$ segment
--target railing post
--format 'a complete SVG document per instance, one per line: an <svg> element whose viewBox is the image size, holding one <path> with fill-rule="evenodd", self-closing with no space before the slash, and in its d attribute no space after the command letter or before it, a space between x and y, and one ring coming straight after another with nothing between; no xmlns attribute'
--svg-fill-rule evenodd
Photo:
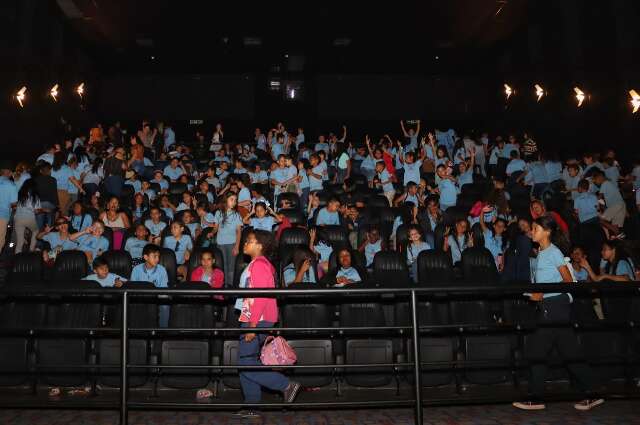
<svg viewBox="0 0 640 425"><path fill-rule="evenodd" d="M120 394L121 398L120 405L120 425L128 425L128 370L127 366L128 362L128 292L124 291L122 295L122 318L121 341L121 377Z"/></svg>
<svg viewBox="0 0 640 425"><path fill-rule="evenodd" d="M411 290L411 301L413 350L414 372L415 398L415 425L422 425L423 421L422 398L422 394L421 373L422 373L420 353L420 338L418 314L416 290Z"/></svg>

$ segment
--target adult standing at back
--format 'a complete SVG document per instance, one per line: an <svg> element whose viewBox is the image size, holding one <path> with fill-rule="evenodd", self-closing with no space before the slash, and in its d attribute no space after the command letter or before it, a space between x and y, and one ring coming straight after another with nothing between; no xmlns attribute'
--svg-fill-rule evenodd
<svg viewBox="0 0 640 425"><path fill-rule="evenodd" d="M122 188L124 184L124 180L125 172L127 167L124 159L125 151L123 147L118 147L113 151L112 155L107 158L103 166L103 170L105 178L104 182L106 191L111 195L119 197L122 192Z"/></svg>

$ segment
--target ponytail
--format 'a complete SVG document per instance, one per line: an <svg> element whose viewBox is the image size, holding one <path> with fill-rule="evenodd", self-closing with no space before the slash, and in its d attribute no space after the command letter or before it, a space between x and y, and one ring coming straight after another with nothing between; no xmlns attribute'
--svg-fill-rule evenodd
<svg viewBox="0 0 640 425"><path fill-rule="evenodd" d="M546 214L541 216L534 220L534 222L544 229L550 232L550 240L565 256L569 255L570 251L570 242L564 232L562 232L554 218L550 214Z"/></svg>

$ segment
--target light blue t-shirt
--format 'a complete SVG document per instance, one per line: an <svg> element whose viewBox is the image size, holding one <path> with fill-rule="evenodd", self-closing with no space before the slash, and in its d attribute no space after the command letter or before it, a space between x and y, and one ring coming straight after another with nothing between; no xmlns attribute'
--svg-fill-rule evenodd
<svg viewBox="0 0 640 425"><path fill-rule="evenodd" d="M82 280L93 281L99 283L101 287L114 287L116 279L124 283L128 280L116 274L112 273L108 273L108 275L103 279L99 278L97 274L91 274L83 278Z"/></svg>
<svg viewBox="0 0 640 425"><path fill-rule="evenodd" d="M226 220L223 221L223 213L219 210L215 212L213 223L218 224L218 228L216 238L217 245L227 245L236 243L236 232L238 227L242 227L243 223L240 214L235 211L227 212Z"/></svg>
<svg viewBox="0 0 640 425"><path fill-rule="evenodd" d="M381 239L374 243L367 243L364 250L366 262L366 267L370 267L373 263L375 255L382 250L382 241Z"/></svg>
<svg viewBox="0 0 640 425"><path fill-rule="evenodd" d="M138 180L126 180L124 184L129 185L133 187L135 193L138 193L142 191L142 183Z"/></svg>
<svg viewBox="0 0 640 425"><path fill-rule="evenodd" d="M521 159L515 158L517 159L512 159L508 164L506 168L506 174L510 176L512 174L519 171L524 171L526 167L526 163Z"/></svg>
<svg viewBox="0 0 640 425"><path fill-rule="evenodd" d="M282 143L274 143L271 148L271 150L272 158L277 161L278 158L280 154L285 154L285 145Z"/></svg>
<svg viewBox="0 0 640 425"><path fill-rule="evenodd" d="M607 180L601 184L599 191L604 198L607 207L611 207L620 204L625 204L617 184Z"/></svg>
<svg viewBox="0 0 640 425"><path fill-rule="evenodd" d="M385 169L383 170L377 174L381 184L382 184L382 189L384 193L396 191L394 190L393 184L390 179L390 175L388 171Z"/></svg>
<svg viewBox="0 0 640 425"><path fill-rule="evenodd" d="M284 268L283 273L283 279L286 286L288 286L292 283L316 283L314 274L311 269L307 270L303 276L301 282L295 282L296 273L294 264L289 264Z"/></svg>
<svg viewBox="0 0 640 425"><path fill-rule="evenodd" d="M175 254L176 258L176 263L180 265L184 264L185 260L185 255L187 251L193 251L193 246L192 239L187 235L183 234L178 241L173 235L171 235L166 237L163 244L163 247L173 250Z"/></svg>
<svg viewBox="0 0 640 425"><path fill-rule="evenodd" d="M430 245L426 242L418 242L417 244L409 243L407 246L407 264L411 265L416 262L418 257L421 252L426 251L432 249Z"/></svg>
<svg viewBox="0 0 640 425"><path fill-rule="evenodd" d="M456 205L457 197L457 188L454 182L449 179L441 179L438 185L439 190L440 194L440 203L443 210L447 207Z"/></svg>
<svg viewBox="0 0 640 425"><path fill-rule="evenodd" d="M0 219L9 221L11 213L11 205L17 202L17 189L14 183L9 180L5 177L0 177Z"/></svg>
<svg viewBox="0 0 640 425"><path fill-rule="evenodd" d="M462 253L467 247L467 239L464 235L456 237L453 235L449 235L448 237L449 251L450 249L453 265L461 261Z"/></svg>
<svg viewBox="0 0 640 425"><path fill-rule="evenodd" d="M168 276L166 270L163 266L159 264L154 267L149 269L146 267L146 263L142 263L133 268L130 281L148 282L153 283L156 288L168 288Z"/></svg>
<svg viewBox="0 0 640 425"><path fill-rule="evenodd" d="M76 231L82 231L91 226L93 222L91 215L85 214L80 216L76 215L72 215L70 222L72 228Z"/></svg>
<svg viewBox="0 0 640 425"><path fill-rule="evenodd" d="M145 240L141 240L134 237L129 237L126 242L124 249L130 254L132 258L141 258L143 257L142 253L144 248L149 242Z"/></svg>
<svg viewBox="0 0 640 425"><path fill-rule="evenodd" d="M68 191L69 187L72 183L69 180L73 175L71 168L66 165L62 165L58 170L52 170L51 174L56 180L57 190L63 190Z"/></svg>
<svg viewBox="0 0 640 425"><path fill-rule="evenodd" d="M587 192L578 193L574 201L574 209L577 210L580 223L583 223L594 218L598 217L597 204L598 206L598 198L594 194Z"/></svg>
<svg viewBox="0 0 640 425"><path fill-rule="evenodd" d="M528 171L532 180L533 184L549 183L550 179L548 175L547 169L543 163L539 161L535 161L528 165Z"/></svg>
<svg viewBox="0 0 640 425"><path fill-rule="evenodd" d="M566 265L563 254L555 245L551 244L548 248L539 251L535 262L534 275L534 283L538 284L543 283L559 283L564 281L559 271L559 267ZM560 293L550 293L544 294L544 298L549 298L554 296L561 295Z"/></svg>
<svg viewBox="0 0 640 425"><path fill-rule="evenodd" d="M323 178L321 177L319 178L313 175L308 176L309 182L310 191L315 191L323 189ZM320 163L317 166L313 167L311 171L313 174L323 176L324 167L322 167Z"/></svg>
<svg viewBox="0 0 640 425"><path fill-rule="evenodd" d="M274 217L270 216L266 216L262 218L255 217L251 217L249 224L253 229L258 230L263 230L271 232L275 223Z"/></svg>
<svg viewBox="0 0 640 425"><path fill-rule="evenodd" d="M145 226L149 231L151 235L155 237L159 236L167 225L164 221L159 221L158 223L154 223L151 219L147 219L144 224Z"/></svg>
<svg viewBox="0 0 640 425"><path fill-rule="evenodd" d="M635 274L634 267L632 264L631 259L625 258L627 259L622 259L618 261L615 271L610 270L608 274L612 274L618 276L622 276L627 275L633 282L635 279ZM602 259L600 265L601 270L607 270L608 263L606 260Z"/></svg>
<svg viewBox="0 0 640 425"><path fill-rule="evenodd" d="M319 242L318 244L314 246L315 250L316 250L320 257L320 262L324 262L329 261L329 258L332 252L333 252L333 248L329 245L328 245L323 242Z"/></svg>
<svg viewBox="0 0 640 425"><path fill-rule="evenodd" d="M500 254L503 254L503 249L502 244L503 240L501 235L496 236L491 230L487 229L484 233L484 238L485 246L491 253L497 264L497 259Z"/></svg>
<svg viewBox="0 0 640 425"><path fill-rule="evenodd" d="M298 171L298 176L301 178L299 184L300 189L310 188L310 184L308 176L306 172L307 171L303 169Z"/></svg>
<svg viewBox="0 0 640 425"><path fill-rule="evenodd" d="M459 187L461 187L466 184L472 184L473 182L473 171L469 169L465 172L459 175L458 178L458 183Z"/></svg>
<svg viewBox="0 0 640 425"><path fill-rule="evenodd" d="M79 244L75 241L72 241L68 239L62 240L60 236L59 232L50 232L42 237L42 240L48 242L51 250L55 250L60 247L63 250L73 250L77 248Z"/></svg>
<svg viewBox="0 0 640 425"><path fill-rule="evenodd" d="M76 180L80 181L82 176L82 172L79 167L78 167L74 169L70 167L69 166L70 173L70 177L74 177ZM68 183L68 189L69 194L77 194L79 193L79 189L70 181Z"/></svg>
<svg viewBox="0 0 640 425"><path fill-rule="evenodd" d="M344 277L353 282L360 282L362 281L361 277L356 269L353 267L346 268L340 267L336 274L336 278Z"/></svg>
<svg viewBox="0 0 640 425"><path fill-rule="evenodd" d="M319 210L316 219L316 225L320 226L325 225L339 225L340 221L339 212L329 212L327 208L323 206L323 208Z"/></svg>
<svg viewBox="0 0 640 425"><path fill-rule="evenodd" d="M562 179L562 173L563 171L562 162L548 161L544 163L549 182L554 182L554 181Z"/></svg>
<svg viewBox="0 0 640 425"><path fill-rule="evenodd" d="M249 189L245 187L244 187L239 191L238 195L237 202L251 201L251 194Z"/></svg>
<svg viewBox="0 0 640 425"><path fill-rule="evenodd" d="M89 234L80 236L77 240L78 242L78 250L85 252L91 252L93 259L105 252L109 249L109 242L104 236L96 237Z"/></svg>
<svg viewBox="0 0 640 425"><path fill-rule="evenodd" d="M163 172L164 176L168 177L171 181L174 181L179 179L185 172L183 168L179 167L179 166L174 169L169 165L168 165L164 168Z"/></svg>
<svg viewBox="0 0 640 425"><path fill-rule="evenodd" d="M417 184L420 182L420 171L422 164L422 160L418 160L412 163L404 163L404 185L406 186L409 182L413 182Z"/></svg>

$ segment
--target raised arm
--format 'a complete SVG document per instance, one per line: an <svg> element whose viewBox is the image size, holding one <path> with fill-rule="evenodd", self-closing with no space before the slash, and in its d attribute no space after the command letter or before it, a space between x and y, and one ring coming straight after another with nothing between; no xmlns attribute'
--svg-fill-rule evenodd
<svg viewBox="0 0 640 425"><path fill-rule="evenodd" d="M420 132L421 128L421 120L417 120L417 126L415 131L415 135L418 136Z"/></svg>
<svg viewBox="0 0 640 425"><path fill-rule="evenodd" d="M409 135L405 128L403 120L400 120L401 129L404 135L404 137L409 137Z"/></svg>

